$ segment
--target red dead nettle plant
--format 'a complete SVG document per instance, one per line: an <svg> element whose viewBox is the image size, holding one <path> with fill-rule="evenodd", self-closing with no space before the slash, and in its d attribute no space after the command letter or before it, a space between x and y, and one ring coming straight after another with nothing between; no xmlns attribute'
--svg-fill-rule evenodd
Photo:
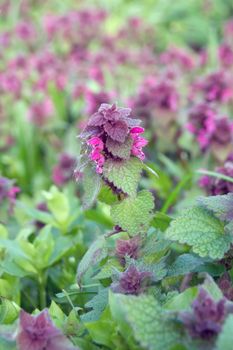
<svg viewBox="0 0 233 350"><path fill-rule="evenodd" d="M123 108L116 105L101 104L100 108L89 119L85 129L80 136L82 143L81 152L77 174L82 173L84 192L84 203L86 207L90 206L96 198L111 205L111 216L115 225L113 231L101 237L91 246L78 267L78 283L82 285L82 280L87 269L106 258L110 264L114 261L114 273L110 275L112 282L110 288L114 292L137 295L144 292L153 280L155 276L147 269L140 256L140 250L146 240L146 236L152 216L152 211L154 207L153 195L147 190L138 191L138 186L142 170L144 166L143 161L145 157L143 148L148 142L142 135L145 131L140 125L141 121L132 117L130 108ZM108 238L116 234L121 234L116 240L114 249L110 254L106 247Z"/></svg>
<svg viewBox="0 0 233 350"><path fill-rule="evenodd" d="M232 246L232 212L233 196L230 190L211 197L200 197L193 206L181 211L175 219L158 212L153 218L154 200L152 194L146 190L139 190L140 173L145 169L143 147L148 143L142 135L144 130L140 125L140 121L131 117L131 110L114 105L102 104L96 113L91 116L84 131L80 136L82 142L79 164L76 174L82 176L85 207L91 206L96 199L110 206L110 214L114 227L112 231L101 235L92 244L79 263L77 273L77 281L80 288L95 288L95 296L83 306L86 312L79 316L89 332L93 334L93 323L100 321L97 340L101 342L107 333L102 324L110 325L112 321L116 322L117 331L111 331L111 342L113 333L124 338L129 349L160 349L169 350L177 348L192 349L226 349L221 344L227 322L232 322L232 283L227 274L222 278L218 278L221 291L216 285L213 278L208 274L209 268L202 270L206 263L215 268L224 265ZM202 125L207 128L206 120L212 121L212 110L202 106ZM122 338L116 338L115 343L122 344ZM99 337L100 328L105 335ZM172 242L176 242L178 249L173 247ZM157 214L167 221L159 220ZM219 188L227 185L219 183Z"/></svg>

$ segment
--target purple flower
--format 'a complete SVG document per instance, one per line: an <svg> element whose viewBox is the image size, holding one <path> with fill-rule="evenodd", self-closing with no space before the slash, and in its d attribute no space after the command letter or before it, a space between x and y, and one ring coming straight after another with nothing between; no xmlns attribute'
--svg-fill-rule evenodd
<svg viewBox="0 0 233 350"><path fill-rule="evenodd" d="M96 65L96 66L91 67L89 71L89 75L90 79L92 79L96 81L100 86L103 86L104 84L104 74L100 66ZM101 99L97 105L96 103L96 107L92 112L88 112L91 114L95 112L97 108L100 104L105 102L109 100L111 100L110 99L107 93L100 92L95 94L101 96L102 94L106 94L106 98Z"/></svg>
<svg viewBox="0 0 233 350"><path fill-rule="evenodd" d="M233 142L233 123L230 119L226 117L221 117L223 118L216 119L215 126L214 130L211 137L211 143L214 143L220 146L224 146Z"/></svg>
<svg viewBox="0 0 233 350"><path fill-rule="evenodd" d="M226 103L233 98L233 92L232 83L229 79L227 75L222 71L218 71L220 72L213 73L202 79L202 81L196 84L196 89L202 92L206 101L208 102L212 102L214 101L219 102Z"/></svg>
<svg viewBox="0 0 233 350"><path fill-rule="evenodd" d="M190 54L179 48L171 48L160 55L160 61L162 64L169 65L176 63L178 64L183 68L187 70L192 70L194 67L194 62L193 58Z"/></svg>
<svg viewBox="0 0 233 350"><path fill-rule="evenodd" d="M37 102L32 104L30 108L29 117L29 118L35 125L42 126L45 124L49 117L51 117L54 111L54 107L52 102L49 98L45 98L43 101Z"/></svg>
<svg viewBox="0 0 233 350"><path fill-rule="evenodd" d="M35 30L32 24L27 22L22 22L18 24L16 28L16 32L19 38L24 41L30 41L35 40L35 34L36 36Z"/></svg>
<svg viewBox="0 0 233 350"><path fill-rule="evenodd" d="M100 131L104 132L113 140L122 143L124 142L129 131L128 129L130 120L127 117L130 115L131 111L129 108L125 108L117 107L115 104L111 105L103 103L100 107L97 113L93 114L89 120L88 125L90 127L99 127Z"/></svg>
<svg viewBox="0 0 233 350"><path fill-rule="evenodd" d="M104 162L110 158L121 159L121 153L118 152L124 145L126 142L126 149L128 146L128 156L132 155L137 157L142 160L144 159L144 154L141 149L147 144L147 141L139 135L144 132L143 128L139 127L140 120L130 118L131 109L118 107L115 104L111 105L103 103L100 107L97 112L91 116L86 127L81 135L85 142L90 148L89 158L96 164L96 172L102 175Z"/></svg>
<svg viewBox="0 0 233 350"><path fill-rule="evenodd" d="M16 72L5 72L1 74L0 75L0 92L8 93L13 95L15 98L19 98L21 94L22 87L22 83L19 78L15 73Z"/></svg>
<svg viewBox="0 0 233 350"><path fill-rule="evenodd" d="M179 96L172 80L168 76L163 79L158 79L154 77L150 77L145 80L142 85L137 96L133 99L132 103L132 107L135 112L139 115L145 118L149 118L153 116L156 109L161 110L165 112L176 112L178 108L179 102ZM159 112L158 115L159 118Z"/></svg>
<svg viewBox="0 0 233 350"><path fill-rule="evenodd" d="M224 321L226 317L230 310L229 311L225 298L218 301L213 300L211 296L207 292L204 288L200 288L199 293L197 297L192 304L192 310L190 311L181 312L179 317L182 322L185 326L188 332L192 338L198 338L204 340L211 340L215 338L220 332Z"/></svg>
<svg viewBox="0 0 233 350"><path fill-rule="evenodd" d="M228 67L233 65L233 52L232 48L228 45L226 44L224 44L219 47L219 57L220 61L224 67Z"/></svg>
<svg viewBox="0 0 233 350"><path fill-rule="evenodd" d="M214 109L210 106L207 104L202 104L204 103L196 105L192 108L189 114L189 121L187 125L187 129L193 134L196 136L197 140L200 145L201 149L204 150L209 146L210 140L211 137L215 129L215 125L216 113Z"/></svg>
<svg viewBox="0 0 233 350"><path fill-rule="evenodd" d="M224 37L225 37L231 41L229 42L231 42L233 31L233 20L231 19L228 21L227 21L224 27Z"/></svg>
<svg viewBox="0 0 233 350"><path fill-rule="evenodd" d="M122 264L125 264L125 257L127 256L131 258L136 259L138 258L140 243L140 237L138 236L136 236L132 238L127 240L122 239L118 239L116 243L116 255L119 259Z"/></svg>
<svg viewBox="0 0 233 350"><path fill-rule="evenodd" d="M121 273L120 272L119 281L115 282L112 283L111 288L115 293L128 294L138 295L144 292L149 283L149 279L151 275L149 272L142 272L137 269L134 265L130 265L125 272Z"/></svg>
<svg viewBox="0 0 233 350"><path fill-rule="evenodd" d="M144 160L145 156L145 155L142 150L142 148L146 146L148 143L148 141L144 138L140 136L139 135L144 132L144 128L140 127L133 127L130 131L131 136L133 140L133 146L132 144L131 154L137 157L142 160Z"/></svg>
<svg viewBox="0 0 233 350"><path fill-rule="evenodd" d="M220 178L210 177L205 175L200 179L199 183L200 187L204 188L207 194L210 195L224 195L233 192L233 183ZM233 161L229 161L225 163L223 167L216 168L216 170L215 171L219 173L233 178Z"/></svg>
<svg viewBox="0 0 233 350"><path fill-rule="evenodd" d="M50 318L47 309L45 309L39 314L35 316L30 315L24 311L21 311L19 321L19 328L16 341L19 350L78 350L72 344L63 334L59 329L55 327Z"/></svg>
<svg viewBox="0 0 233 350"><path fill-rule="evenodd" d="M102 140L98 137L94 137L96 136L93 137L87 141L87 144L91 146L92 147L92 151L90 155L90 159L96 163L96 172L100 174L103 172L103 166L105 162L105 158L102 152L104 148L104 144Z"/></svg>
<svg viewBox="0 0 233 350"><path fill-rule="evenodd" d="M52 175L53 182L58 186L61 186L68 182L70 180L71 180L73 175L76 162L75 158L69 155L69 154L64 153L62 154L61 155L58 164L53 168Z"/></svg>

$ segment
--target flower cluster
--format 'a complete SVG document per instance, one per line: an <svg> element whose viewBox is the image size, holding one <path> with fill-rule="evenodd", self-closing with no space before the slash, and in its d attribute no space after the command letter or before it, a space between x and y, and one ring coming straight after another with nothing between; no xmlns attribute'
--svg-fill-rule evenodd
<svg viewBox="0 0 233 350"><path fill-rule="evenodd" d="M195 89L202 94L206 102L217 102L226 103L233 99L233 92L231 79L222 71L218 71L218 72L211 73L211 74L205 77L199 82L195 85L194 89Z"/></svg>
<svg viewBox="0 0 233 350"><path fill-rule="evenodd" d="M233 183L229 181L220 178L212 177L205 175L199 180L199 183L200 187L204 188L205 190L208 195L222 195L230 193L228 192L233 192ZM217 172L226 176L233 178L233 162L231 161L227 161L224 165L224 166L216 168L216 172Z"/></svg>
<svg viewBox="0 0 233 350"><path fill-rule="evenodd" d="M215 122L216 112L212 107L205 103L202 103L195 106L190 110L189 117L189 121L187 125L187 129L193 134L196 136L197 140L200 145L201 149L204 150L209 145L211 136L213 132L215 129Z"/></svg>
<svg viewBox="0 0 233 350"><path fill-rule="evenodd" d="M106 160L110 158L115 158L122 159L122 157L118 151L123 147L129 148L129 156L131 154L142 160L144 159L144 154L141 149L147 144L147 140L140 136L144 132L143 128L139 126L140 120L130 118L131 109L118 107L114 103L113 105L105 104L101 104L101 105L97 112L91 116L85 129L82 135L86 143L91 149L90 158L96 165L96 172L101 174L103 171L103 166Z"/></svg>
<svg viewBox="0 0 233 350"><path fill-rule="evenodd" d="M79 350L73 346L71 342L67 339L59 329L55 327L50 318L47 309L44 309L39 315L33 316L29 314L22 310L20 314L19 324L19 328L17 336L17 345L19 350L69 350Z"/></svg>
<svg viewBox="0 0 233 350"><path fill-rule="evenodd" d="M217 119L216 118L214 131L211 136L211 143L219 146L225 146L229 144L233 145L233 123L230 119L226 117L222 117L222 118Z"/></svg>
<svg viewBox="0 0 233 350"><path fill-rule="evenodd" d="M225 298L218 301L213 300L212 298L205 289L201 288L197 297L192 304L192 311L185 311L180 313L180 319L185 326L188 331L189 335L194 338L205 340L213 340L220 332L222 328L223 323L226 317L229 313L233 311L227 304Z"/></svg>
<svg viewBox="0 0 233 350"><path fill-rule="evenodd" d="M150 276L152 275L148 272L143 271L143 272L139 271L134 265L130 265L123 273L120 273L119 280L115 282L115 280L112 284L111 287L112 291L116 293L127 294L138 295L144 292L150 281Z"/></svg>
<svg viewBox="0 0 233 350"><path fill-rule="evenodd" d="M191 70L194 68L195 64L193 56L189 53L180 48L175 47L171 47L173 48L170 48L166 51L160 55L160 60L162 64L169 65L176 63L181 67L181 69Z"/></svg>
<svg viewBox="0 0 233 350"><path fill-rule="evenodd" d="M229 67L233 65L233 50L229 45L225 44L224 44L219 47L219 58L221 62L224 67Z"/></svg>
<svg viewBox="0 0 233 350"><path fill-rule="evenodd" d="M153 77L146 78L139 90L139 92L133 100L131 105L134 111L139 115L144 118L153 117L154 115L159 118L159 112L157 116L156 110L167 112L175 112L178 110L179 102L179 95L172 79L171 80L169 76L161 78Z"/></svg>
<svg viewBox="0 0 233 350"><path fill-rule="evenodd" d="M92 150L90 155L90 159L96 163L96 172L100 174L103 172L103 167L105 160L105 158L103 154L102 153L104 149L104 144L102 140L98 137L93 137L87 141L87 144L91 146Z"/></svg>
<svg viewBox="0 0 233 350"><path fill-rule="evenodd" d="M127 240L122 239L118 239L116 243L116 255L119 259L122 264L124 265L125 263L125 258L126 256L134 259L137 259L138 257L140 245L140 237L138 236L136 236L132 238Z"/></svg>
<svg viewBox="0 0 233 350"><path fill-rule="evenodd" d="M202 151L204 151L212 146L212 148L221 147L226 147L233 144L233 124L228 117L220 117L217 112L215 108L210 104L206 103L202 103L194 106L190 111L189 116L189 120L187 124L187 128L196 138L199 144Z"/></svg>
<svg viewBox="0 0 233 350"><path fill-rule="evenodd" d="M54 110L54 107L52 101L48 98L46 98L42 100L43 101L33 103L30 108L29 115L29 120L34 124L38 126L43 126L47 121L53 114Z"/></svg>

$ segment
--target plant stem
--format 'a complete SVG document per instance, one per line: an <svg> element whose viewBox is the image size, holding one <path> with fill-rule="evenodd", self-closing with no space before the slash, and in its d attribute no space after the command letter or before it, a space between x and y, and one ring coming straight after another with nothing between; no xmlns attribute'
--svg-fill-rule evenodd
<svg viewBox="0 0 233 350"><path fill-rule="evenodd" d="M46 286L47 276L42 272L41 271L39 278L38 283L39 281L39 297L40 309L43 310L46 306Z"/></svg>

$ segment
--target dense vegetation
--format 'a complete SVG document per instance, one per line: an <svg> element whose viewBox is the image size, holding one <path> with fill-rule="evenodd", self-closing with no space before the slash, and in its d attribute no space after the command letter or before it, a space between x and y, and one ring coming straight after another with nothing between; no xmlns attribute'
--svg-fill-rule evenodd
<svg viewBox="0 0 233 350"><path fill-rule="evenodd" d="M193 0L132 2L120 0L87 2L48 0L41 3L31 0L12 1L3 0L0 4L0 264L0 350L144 350L232 350L233 314L233 44L233 2Z"/></svg>

